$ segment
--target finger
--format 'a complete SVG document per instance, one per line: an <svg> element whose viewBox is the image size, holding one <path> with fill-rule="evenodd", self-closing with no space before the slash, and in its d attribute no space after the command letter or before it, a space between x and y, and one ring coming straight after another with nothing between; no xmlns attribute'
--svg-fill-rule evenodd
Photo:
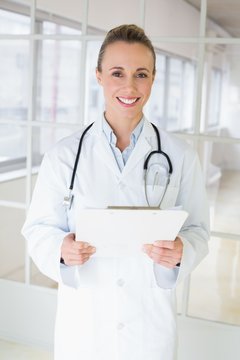
<svg viewBox="0 0 240 360"><path fill-rule="evenodd" d="M156 246L152 246L151 253L164 257L168 257L170 258L179 259L181 256L181 252L177 250L167 249L169 248L164 248Z"/></svg>
<svg viewBox="0 0 240 360"><path fill-rule="evenodd" d="M168 267L173 267L175 263L176 262L171 260L173 259L165 257L160 257L159 255L151 253L149 256L153 261L154 263L162 265L164 264L164 266L168 265Z"/></svg>
<svg viewBox="0 0 240 360"><path fill-rule="evenodd" d="M76 260L77 259L81 258L81 257L86 255L89 256L93 255L96 251L96 248L91 246L86 249L78 249L68 248L62 251L62 257L65 259L69 259L71 258Z"/></svg>
<svg viewBox="0 0 240 360"><path fill-rule="evenodd" d="M89 245L90 247L90 244L86 242L80 241L74 241L73 244L73 248L76 249L86 249Z"/></svg>
<svg viewBox="0 0 240 360"><path fill-rule="evenodd" d="M72 257L66 260L65 263L67 265L71 265L69 266L76 265L80 265L84 264L88 259L89 261L90 256L86 255L84 256L79 257L81 258L77 257Z"/></svg>
<svg viewBox="0 0 240 360"><path fill-rule="evenodd" d="M84 255L85 254L90 255L96 252L96 248L92 246L89 246L89 247L81 249L72 249L71 253L74 254L80 255Z"/></svg>
<svg viewBox="0 0 240 360"><path fill-rule="evenodd" d="M163 240L156 240L158 241L154 241L153 245L164 248L173 249L174 249L176 245L175 241Z"/></svg>
<svg viewBox="0 0 240 360"><path fill-rule="evenodd" d="M152 249L153 245L151 244L145 244L142 246L142 250L146 253L150 253Z"/></svg>
<svg viewBox="0 0 240 360"><path fill-rule="evenodd" d="M153 253L150 253L149 255L152 260L157 263L163 262L167 262L173 265L174 265L179 262L180 262L180 257L178 256L179 257L167 256L165 254L165 256Z"/></svg>
<svg viewBox="0 0 240 360"><path fill-rule="evenodd" d="M87 257L89 257L89 255L80 255L68 254L70 255L66 256L67 261L71 262L72 261L79 261L79 262L86 258Z"/></svg>

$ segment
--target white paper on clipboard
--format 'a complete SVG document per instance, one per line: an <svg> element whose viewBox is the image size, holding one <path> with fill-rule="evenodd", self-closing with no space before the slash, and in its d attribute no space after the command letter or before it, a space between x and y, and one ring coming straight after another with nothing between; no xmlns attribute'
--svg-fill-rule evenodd
<svg viewBox="0 0 240 360"><path fill-rule="evenodd" d="M160 210L156 209L136 210L124 208L126 209L78 209L76 216L76 240L85 241L96 247L96 253L91 257L127 257L136 256L142 253L142 245L148 243L152 243L156 240L174 240L188 216L188 212L181 210Z"/></svg>

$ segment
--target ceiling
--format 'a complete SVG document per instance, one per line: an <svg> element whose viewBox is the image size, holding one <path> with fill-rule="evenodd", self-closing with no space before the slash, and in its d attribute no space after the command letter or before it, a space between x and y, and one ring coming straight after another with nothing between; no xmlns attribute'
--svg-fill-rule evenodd
<svg viewBox="0 0 240 360"><path fill-rule="evenodd" d="M207 0L207 16L220 26L225 29L228 33L234 37L240 37L240 0ZM201 4L201 0L184 0L193 5L197 8L200 9Z"/></svg>

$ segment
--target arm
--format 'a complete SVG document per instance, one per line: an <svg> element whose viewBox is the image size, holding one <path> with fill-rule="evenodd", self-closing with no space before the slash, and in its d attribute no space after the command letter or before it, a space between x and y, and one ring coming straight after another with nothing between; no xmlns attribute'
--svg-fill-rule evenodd
<svg viewBox="0 0 240 360"><path fill-rule="evenodd" d="M76 242L74 234L70 234L68 223L67 211L62 204L64 195L67 189L67 175L69 171L66 165L60 163L56 157L51 158L46 154L43 160L38 177L26 221L23 227L22 232L27 241L28 251L34 262L42 273L51 278L57 282L63 282L68 285L75 286L75 266L65 266L68 265L80 265L87 261L90 255L93 251L92 247L86 246L85 242ZM66 265L59 264L62 257Z"/></svg>

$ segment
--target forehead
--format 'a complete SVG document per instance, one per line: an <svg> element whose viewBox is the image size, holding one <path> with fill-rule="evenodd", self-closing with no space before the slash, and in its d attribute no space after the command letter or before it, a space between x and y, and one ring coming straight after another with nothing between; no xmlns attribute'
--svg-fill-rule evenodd
<svg viewBox="0 0 240 360"><path fill-rule="evenodd" d="M143 67L153 68L153 56L150 50L144 45L140 43L129 43L122 41L117 41L113 43L108 45L105 50L102 63L103 67L106 66L129 66Z"/></svg>

